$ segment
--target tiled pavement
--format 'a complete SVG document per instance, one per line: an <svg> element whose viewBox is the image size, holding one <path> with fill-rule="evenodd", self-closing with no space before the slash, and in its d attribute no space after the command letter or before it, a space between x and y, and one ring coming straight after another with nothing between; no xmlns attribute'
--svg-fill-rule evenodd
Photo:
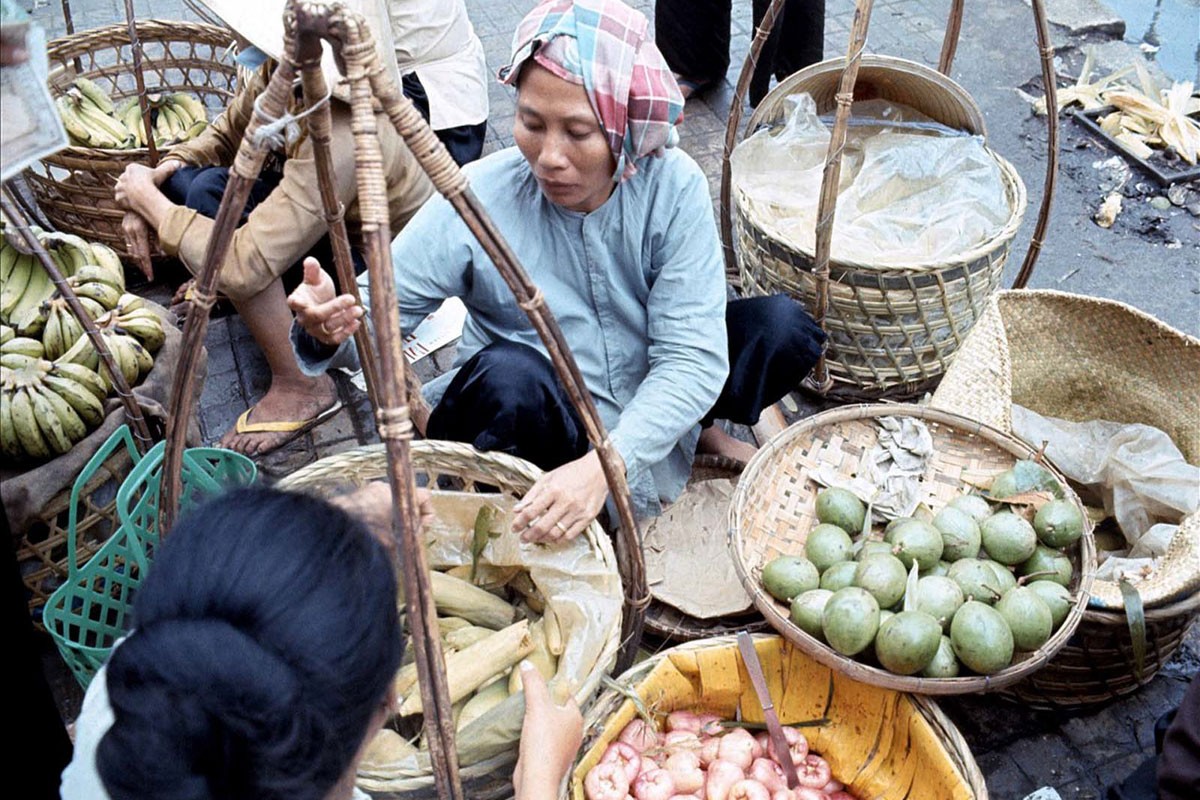
<svg viewBox="0 0 1200 800"><path fill-rule="evenodd" d="M1039 713L986 697L941 702L969 741L995 799L1018 798L1043 785L1056 786L1066 800L1095 798L1104 784L1131 771L1153 749L1152 728L1155 718L1177 703L1200 662L1200 634L1194 628L1183 650L1161 675L1133 697L1086 716ZM246 328L235 315L213 320L206 341L209 357L208 377L197 410L205 440L214 440L266 389L267 369ZM733 96L732 83L750 40L750 0L735 0L735 39L729 83L688 104L681 143L709 175L714 203L718 193L725 122ZM933 64L937 61L948 0L882 0L875 4L869 49ZM338 382L347 407L334 419L262 461L261 468L266 475L280 476L316 459L376 440L368 401L347 379ZM511 0L466 0L474 25L484 44L491 68L504 64L512 32L530 3ZM488 152L511 145L512 97L508 90L496 84L489 90L492 108L486 147ZM116 0L73 0L72 7L76 30L122 21L124 3ZM826 56L843 53L853 8L852 0L828 0ZM168 19L193 18L179 0L134 0L137 15ZM988 25L1000 24L1021 0L998 0L978 12L983 20L972 33L989 36ZM40 0L34 14L52 37L64 33L60 3ZM417 366L425 379L446 366L451 355L444 350ZM970 46L960 48L960 61L971 75L988 66L966 62L973 55ZM652 2L635 0L631 3L652 15ZM76 707L77 698L65 698L65 708ZM58 683L69 691L70 681Z"/></svg>

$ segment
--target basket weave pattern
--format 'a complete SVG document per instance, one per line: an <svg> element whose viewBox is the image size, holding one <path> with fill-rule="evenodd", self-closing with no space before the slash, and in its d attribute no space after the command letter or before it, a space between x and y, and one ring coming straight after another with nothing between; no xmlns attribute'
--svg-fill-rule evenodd
<svg viewBox="0 0 1200 800"><path fill-rule="evenodd" d="M924 391L946 371L954 355L998 287L1010 247L1025 212L1027 192L1013 165L996 154L1010 212L1005 226L987 241L944 261L883 266L831 259L826 316L823 325L830 338L825 360L840 395L857 398L910 397ZM787 294L815 309L819 288L814 272L814 255L777 232L766 212L735 187L733 193L733 233L743 291L749 295ZM880 97L911 105L941 123L983 135L982 115L970 96L955 83L922 65L894 58L866 56L855 92L856 99ZM803 91L812 94L820 114L832 111L841 59L804 69L775 88L757 109L746 128L751 131L784 115L786 97Z"/></svg>
<svg viewBox="0 0 1200 800"><path fill-rule="evenodd" d="M418 439L411 444L412 465L418 485L451 486L458 492L501 492L521 497L542 473L532 464L502 453L482 452L462 443ZM387 455L383 445L371 445L333 455L309 465L281 480L277 488L325 495L352 485L357 486L387 477ZM461 765L459 771L467 797L491 800L512 796L511 769L517 754L513 752L470 765ZM376 798L403 798L407 800L432 800L438 796L432 774L418 778L397 776L385 779L373 774L358 777L358 785ZM599 685L600 673L611 667L619 647L620 627L613 627L598 660L597 669L575 695L581 706L591 699ZM609 538L594 521L583 534L599 558L617 574L616 558Z"/></svg>
<svg viewBox="0 0 1200 800"><path fill-rule="evenodd" d="M55 228L106 244L124 257L127 253L121 226L123 212L114 205L113 190L116 180L130 163L149 164L148 148L121 150L70 146L32 166L25 174L41 209ZM143 48L142 71L148 93L189 92L211 109L223 109L233 95L237 69L231 56L222 56L234 38L227 29L190 21L138 21L138 36ZM50 90L56 98L68 89L76 74L92 79L111 94L115 103L137 94L129 35L126 25L111 25L59 38L47 45L51 71ZM74 60L80 59L80 72L75 71Z"/></svg>
<svg viewBox="0 0 1200 800"><path fill-rule="evenodd" d="M775 707L783 724L822 719L801 729L813 747L829 761L835 775L859 796L889 800L924 798L987 800L988 790L966 742L950 720L929 699L858 683L816 662L777 636L759 636L754 639ZM763 714L738 653L735 637L722 637L684 644L651 657L619 677L616 683L635 693L652 714L684 709L717 714L725 718L761 722ZM584 800L583 777L637 712L626 695L611 688L604 690L585 714L585 739L569 790L572 800Z"/></svg>
<svg viewBox="0 0 1200 800"><path fill-rule="evenodd" d="M1011 431L1011 406L1016 403L1044 415L1076 421L1098 419L1151 425L1168 433L1190 464L1200 463L1200 342L1125 303L1053 291L1002 292L996 295L933 398L932 405ZM1132 693L1149 681L1177 649L1200 608L1196 542L1200 537L1200 519L1194 515L1183 525L1194 533L1186 541L1176 536L1153 585L1140 587L1146 608L1146 652L1142 670L1137 669L1126 614L1088 608L1076 634L1043 671L1006 691L1005 695L1036 708L1077 709L1106 703ZM1092 592L1119 603L1120 592L1112 583L1097 581Z"/></svg>
<svg viewBox="0 0 1200 800"><path fill-rule="evenodd" d="M41 626L41 610L52 593L67 580L71 567L71 554L68 547L68 534L71 487L67 487L50 501L27 532L16 538L15 545L22 582L28 593L28 605L36 625ZM119 526L116 504L117 487L129 470L131 462L127 454L120 450L106 462L81 491L77 510L75 567L83 566L112 535Z"/></svg>
<svg viewBox="0 0 1200 800"><path fill-rule="evenodd" d="M993 690L1014 683L1044 665L1069 639L1082 617L1097 564L1090 528L1081 539L1079 550L1071 554L1074 571L1070 588L1075 602L1065 621L1040 650L1017 654L1012 665L992 675L937 679L899 675L841 655L790 622L788 606L774 599L761 586L762 567L780 555L803 555L808 532L819 523L815 514L816 495L821 487L810 476L822 464L846 478L864 469L864 459L877 441L876 417L903 416L923 418L931 433L935 451L924 478L924 502L936 511L967 488L966 484L987 485L995 475L1011 467L1017 459L1033 457L1034 451L1011 437L946 412L912 406L878 405L849 407L824 412L786 429L768 442L751 461L737 489L730 512L730 548L738 573L758 608L774 628L819 662L861 681L899 690L930 694L955 694Z"/></svg>

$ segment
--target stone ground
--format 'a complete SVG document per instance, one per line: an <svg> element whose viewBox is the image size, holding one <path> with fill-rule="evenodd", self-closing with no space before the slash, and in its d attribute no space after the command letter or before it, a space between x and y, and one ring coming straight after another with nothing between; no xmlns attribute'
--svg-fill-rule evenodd
<svg viewBox="0 0 1200 800"><path fill-rule="evenodd" d="M1189 333L1200 334L1200 223L1183 208L1162 204L1163 189L1137 170L1123 188L1126 210L1111 230L1100 229L1091 219L1113 180L1093 165L1113 154L1069 119L1062 120L1063 161L1049 231L1031 286L1109 297L1132 304ZM1153 750L1152 726L1156 718L1177 703L1200 662L1200 637L1194 628L1176 658L1147 686L1131 698L1086 715L1036 712L985 696L941 702L968 740L995 799L1019 798L1041 786L1055 786L1066 800L1098 798L1103 785L1128 773ZM998 0L968 5L953 75L983 108L992 147L1015 164L1029 191L1029 208L1004 274L1011 283L1025 253L1042 193L1045 164L1045 125L1013 89L1040 91L1039 65L1028 0ZM196 412L206 441L214 440L267 388L266 364L236 315L214 320L208 331L209 374ZM718 196L723 140L737 73L749 44L751 25L748 0L735 0L733 68L725 85L688 103L681 143L709 175L714 205ZM874 5L868 50L937 65L949 0L881 0ZM347 379L339 382L346 408L336 418L262 461L261 470L267 476L280 476L316 459L376 440L369 402ZM1087 44L1100 46L1102 74L1140 54L1119 40L1123 29L1100 2L1090 17L1067 16L1052 30L1060 75L1075 76ZM505 64L512 31L530 3L511 0L466 0L492 68ZM511 145L512 95L498 84L492 86L487 152ZM123 3L116 0L75 0L72 6L77 31L123 20ZM828 0L825 55L843 54L853 13L853 0ZM134 0L138 16L177 19L194 16L179 0ZM37 0L34 15L52 38L65 32L59 3ZM65 672L58 681L65 717L78 712L78 692ZM449 364L451 347L417 365L425 379ZM796 395L788 417L810 413L814 407ZM143 289L156 297L168 297L167 287ZM652 15L651 1L632 0L633 4ZM46 664L58 670L51 648Z"/></svg>

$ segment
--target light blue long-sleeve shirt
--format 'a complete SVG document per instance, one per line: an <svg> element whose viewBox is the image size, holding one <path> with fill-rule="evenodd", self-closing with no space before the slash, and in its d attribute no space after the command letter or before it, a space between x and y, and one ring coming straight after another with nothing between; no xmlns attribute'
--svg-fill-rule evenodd
<svg viewBox="0 0 1200 800"><path fill-rule="evenodd" d="M698 422L716 401L728 373L723 262L705 176L692 159L677 148L639 163L639 173L620 185L598 210L586 214L563 209L544 197L520 151L512 147L471 164L466 169L474 191L546 299L561 328L617 451L623 456L636 513L643 518L658 513L661 503L675 499L686 484L699 432ZM456 368L489 343L502 340L525 343L545 353L542 342L496 268L447 201L435 195L394 240L392 253L402 327L407 333L449 296L460 296L469 311L457 355ZM302 366L311 374L355 361L352 346L344 345L331 359L318 356L306 334L292 337ZM430 402L437 401L456 369L426 386ZM359 284L366 291L366 274Z"/></svg>

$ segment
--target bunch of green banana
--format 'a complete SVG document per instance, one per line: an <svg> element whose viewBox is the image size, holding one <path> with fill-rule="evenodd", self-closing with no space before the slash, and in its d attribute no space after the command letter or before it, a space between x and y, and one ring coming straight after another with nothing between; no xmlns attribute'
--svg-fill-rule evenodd
<svg viewBox="0 0 1200 800"><path fill-rule="evenodd" d="M157 352L166 340L162 323L157 314L148 308L137 308L121 312L114 310L97 320L98 325L133 336L151 353Z"/></svg>
<svg viewBox="0 0 1200 800"><path fill-rule="evenodd" d="M112 100L103 91L86 79L78 78L73 87L55 101L66 130L73 144L106 149L122 149L132 146L131 138L128 130L113 114ZM85 83L90 85L88 89L84 89Z"/></svg>
<svg viewBox="0 0 1200 800"><path fill-rule="evenodd" d="M46 360L6 354L0 357L0 420L0 449L7 458L18 459L26 458L41 459L66 452L102 422L104 417L103 400L106 393L103 381L95 372L73 364L60 365Z"/></svg>
<svg viewBox="0 0 1200 800"><path fill-rule="evenodd" d="M0 248L0 322L12 325L25 314L38 306L53 294L54 288L46 271L33 255L21 253L6 240Z"/></svg>
<svg viewBox="0 0 1200 800"><path fill-rule="evenodd" d="M169 94L149 94L147 99L156 146L165 146L191 139L200 134L207 126L207 110L198 98L183 92ZM147 143L141 108L137 96L128 98L119 105L114 113L131 137L130 147L145 147Z"/></svg>
<svg viewBox="0 0 1200 800"><path fill-rule="evenodd" d="M131 335L119 333L111 329L102 330L108 350L128 385L133 386L137 384L140 376L148 372L153 366L153 358L145 347ZM100 362L99 372L106 385L110 392L115 385L104 363Z"/></svg>
<svg viewBox="0 0 1200 800"><path fill-rule="evenodd" d="M17 354L39 359L45 357L45 349L42 341L28 337L12 337L0 344L0 355Z"/></svg>

